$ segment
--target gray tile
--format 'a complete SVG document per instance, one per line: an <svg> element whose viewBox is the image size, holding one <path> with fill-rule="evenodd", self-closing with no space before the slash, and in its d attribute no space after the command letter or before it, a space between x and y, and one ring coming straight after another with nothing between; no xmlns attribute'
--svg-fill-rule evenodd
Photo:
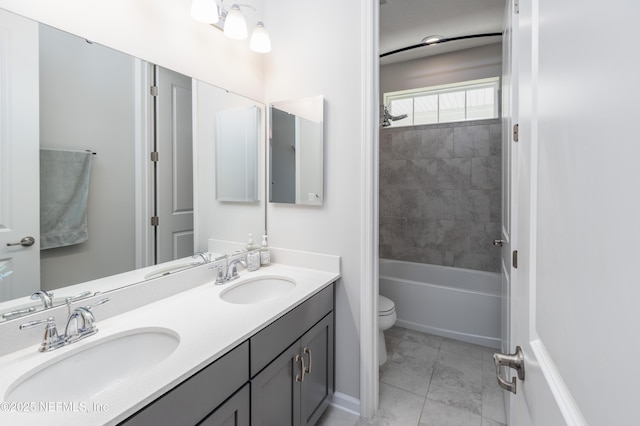
<svg viewBox="0 0 640 426"><path fill-rule="evenodd" d="M360 418L357 425L396 426L404 426L417 425L419 421L424 399L424 398L406 391L381 383L380 386L380 402L378 411L373 419L366 419Z"/></svg>
<svg viewBox="0 0 640 426"><path fill-rule="evenodd" d="M473 357L475 359L482 360L485 352L487 348L483 346L448 338L444 338L441 346L441 350L448 352L452 352L458 355Z"/></svg>
<svg viewBox="0 0 640 426"><path fill-rule="evenodd" d="M495 155L495 148L492 143L489 125L479 125L473 126L456 127L454 130L454 157L485 157Z"/></svg>
<svg viewBox="0 0 640 426"><path fill-rule="evenodd" d="M427 399L422 412L419 426L481 426L482 419L478 414L474 414L464 410L435 401Z"/></svg>
<svg viewBox="0 0 640 426"><path fill-rule="evenodd" d="M379 381L419 395L426 396L434 365L437 359L438 349L411 342L405 340L400 343L391 359L387 361L383 374Z"/></svg>
<svg viewBox="0 0 640 426"><path fill-rule="evenodd" d="M450 159L437 159L437 169L436 180L432 187L439 189L460 189L469 188L471 185L472 159L468 158L454 158Z"/></svg>
<svg viewBox="0 0 640 426"><path fill-rule="evenodd" d="M474 188L487 189L500 189L502 182L502 163L500 157L480 157L471 159L471 183Z"/></svg>
<svg viewBox="0 0 640 426"><path fill-rule="evenodd" d="M453 128L433 128L429 129L425 129L422 133L422 143L421 158L452 158L454 153L453 144Z"/></svg>
<svg viewBox="0 0 640 426"><path fill-rule="evenodd" d="M412 330L407 330L404 336L404 340L435 348L439 349L442 342L442 337L430 334Z"/></svg>
<svg viewBox="0 0 640 426"><path fill-rule="evenodd" d="M359 416L340 409L330 405L325 411L316 424L318 426L354 426L359 420Z"/></svg>
<svg viewBox="0 0 640 426"><path fill-rule="evenodd" d="M482 426L507 426L506 423L502 423L496 422L488 418L484 417L482 417Z"/></svg>
<svg viewBox="0 0 640 426"><path fill-rule="evenodd" d="M492 243L494 239L500 238L501 232L501 224L496 222L483 222L477 223L473 222L468 224L468 229L470 242L469 251L476 253L480 253L490 255L495 255L500 256L500 249L495 247Z"/></svg>
<svg viewBox="0 0 640 426"><path fill-rule="evenodd" d="M384 330L384 334L402 339L408 330L405 328L397 326L394 326L389 329L385 331Z"/></svg>
<svg viewBox="0 0 640 426"><path fill-rule="evenodd" d="M441 349L438 358L432 378L432 384L458 388L480 394L482 391L482 360L473 356L447 352Z"/></svg>
<svg viewBox="0 0 640 426"><path fill-rule="evenodd" d="M387 358L390 359L400 343L401 343L402 339L391 335L386 334L384 335L385 341L385 343L387 351Z"/></svg>
<svg viewBox="0 0 640 426"><path fill-rule="evenodd" d="M482 416L500 423L507 423L506 414L504 401L505 391L498 385L495 372L495 368L491 370L488 369L483 366L482 379Z"/></svg>
<svg viewBox="0 0 640 426"><path fill-rule="evenodd" d="M492 190L468 190L461 190L458 196L458 202L456 206L455 218L458 220L473 222L491 222L491 214Z"/></svg>
<svg viewBox="0 0 640 426"><path fill-rule="evenodd" d="M432 381L427 396L430 399L476 414L481 414L481 393L473 391L469 389L445 385Z"/></svg>

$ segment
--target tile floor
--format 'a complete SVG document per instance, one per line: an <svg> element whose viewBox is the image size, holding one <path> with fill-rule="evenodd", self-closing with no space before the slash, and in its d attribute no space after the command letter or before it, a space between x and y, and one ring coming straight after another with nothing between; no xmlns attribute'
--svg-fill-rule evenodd
<svg viewBox="0 0 640 426"><path fill-rule="evenodd" d="M497 385L492 355L493 349L396 327L385 332L388 355L388 360L380 369L380 407L374 419L361 419L357 416L332 407L328 409L318 422L318 426L353 426L374 425L397 426L500 426L506 424L503 390Z"/></svg>

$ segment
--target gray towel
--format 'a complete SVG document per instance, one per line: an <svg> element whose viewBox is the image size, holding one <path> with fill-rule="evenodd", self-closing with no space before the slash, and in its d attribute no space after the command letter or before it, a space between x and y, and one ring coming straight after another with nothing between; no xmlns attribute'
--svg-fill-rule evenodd
<svg viewBox="0 0 640 426"><path fill-rule="evenodd" d="M40 149L40 232L41 250L46 249L82 243L88 239L87 218L87 206L92 153L85 151L57 150L52 149Z"/></svg>

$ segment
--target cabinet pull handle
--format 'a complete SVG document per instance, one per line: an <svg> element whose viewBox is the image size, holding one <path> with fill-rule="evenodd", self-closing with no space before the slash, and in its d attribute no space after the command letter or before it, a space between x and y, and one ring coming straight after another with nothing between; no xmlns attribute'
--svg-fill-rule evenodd
<svg viewBox="0 0 640 426"><path fill-rule="evenodd" d="M312 364L312 357L311 350L305 347L303 351L304 353L308 355L308 365L305 370L305 371L307 374L311 374Z"/></svg>
<svg viewBox="0 0 640 426"><path fill-rule="evenodd" d="M300 374L296 374L295 381L298 382L303 382L304 380L305 369L304 360L299 354L296 354L295 361L300 363Z"/></svg>

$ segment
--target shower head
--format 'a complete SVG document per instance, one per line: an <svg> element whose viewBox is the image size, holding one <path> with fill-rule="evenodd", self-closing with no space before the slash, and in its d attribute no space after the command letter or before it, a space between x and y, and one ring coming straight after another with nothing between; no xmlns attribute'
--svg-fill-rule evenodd
<svg viewBox="0 0 640 426"><path fill-rule="evenodd" d="M383 115L383 120L381 126L383 127L387 127L391 125L390 121L388 120L395 121L400 120L408 117L408 115L407 114L403 114L396 116L391 115L388 110L388 106L387 108L385 105Z"/></svg>

